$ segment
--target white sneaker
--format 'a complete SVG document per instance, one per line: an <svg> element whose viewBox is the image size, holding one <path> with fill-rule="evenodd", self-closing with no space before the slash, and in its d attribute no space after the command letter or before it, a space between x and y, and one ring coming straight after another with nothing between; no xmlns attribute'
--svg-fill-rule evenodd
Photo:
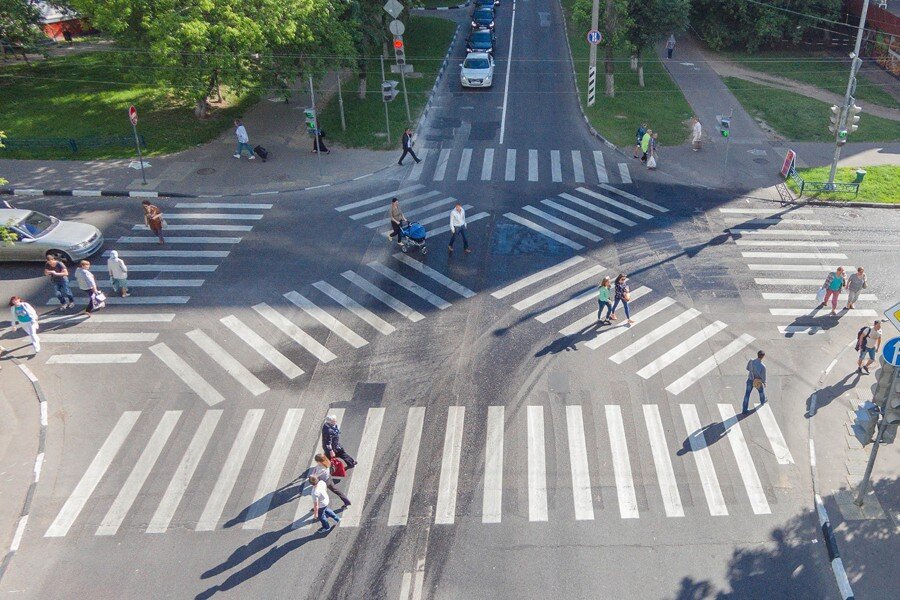
<svg viewBox="0 0 900 600"><path fill-rule="evenodd" d="M240 159L240 154L234 154L233 157L237 159Z"/></svg>
<svg viewBox="0 0 900 600"><path fill-rule="evenodd" d="M257 158L256 157L255 155L251 155L249 158L249 160L253 160Z"/></svg>

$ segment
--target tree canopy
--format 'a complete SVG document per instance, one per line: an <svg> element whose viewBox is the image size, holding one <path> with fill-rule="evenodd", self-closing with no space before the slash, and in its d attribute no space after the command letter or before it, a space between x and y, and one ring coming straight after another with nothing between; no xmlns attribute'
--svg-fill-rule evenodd
<svg viewBox="0 0 900 600"><path fill-rule="evenodd" d="M0 0L0 41L13 45L28 45L35 40L39 33L38 25L40 17L40 13L35 5L25 0Z"/></svg>

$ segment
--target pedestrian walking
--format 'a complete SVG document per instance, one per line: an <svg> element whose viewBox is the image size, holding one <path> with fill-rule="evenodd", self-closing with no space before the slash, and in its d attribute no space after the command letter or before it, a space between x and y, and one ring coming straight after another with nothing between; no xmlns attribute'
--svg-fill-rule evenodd
<svg viewBox="0 0 900 600"><path fill-rule="evenodd" d="M333 526L329 525L328 517L335 521L335 526L339 524L341 520L329 506L330 502L326 482L321 480L313 474L307 479L312 487L313 507L313 515L321 524L320 532L326 533L330 532Z"/></svg>
<svg viewBox="0 0 900 600"><path fill-rule="evenodd" d="M838 300L840 293L847 284L845 276L845 272L843 267L838 267L836 270L828 275L822 287L825 292L824 297L818 308L824 308L830 301L832 306L830 315L836 315L836 309Z"/></svg>
<svg viewBox="0 0 900 600"><path fill-rule="evenodd" d="M669 37L667 41L666 46L667 59L672 59L676 43L675 37L673 32Z"/></svg>
<svg viewBox="0 0 900 600"><path fill-rule="evenodd" d="M647 161L647 168L651 170L656 169L658 165L658 133L653 133L651 136L649 148L649 155Z"/></svg>
<svg viewBox="0 0 900 600"><path fill-rule="evenodd" d="M652 136L653 132L649 128L644 134L640 142L640 148L642 153L641 160L642 164L647 162L649 153Z"/></svg>
<svg viewBox="0 0 900 600"><path fill-rule="evenodd" d="M858 333L856 348L859 352L858 361L858 372L869 374L869 367L874 363L876 354L880 348L882 340L882 335L881 330L882 326L880 320L875 320L872 326L861 328ZM864 366L863 361L867 357L869 358Z"/></svg>
<svg viewBox="0 0 900 600"><path fill-rule="evenodd" d="M344 506L350 506L352 503L334 484L331 472L332 461L324 454L319 453L315 455L314 460L316 464L313 469L311 474L316 476L321 481L325 481L328 491L332 492L342 500Z"/></svg>
<svg viewBox="0 0 900 600"><path fill-rule="evenodd" d="M117 294L124 298L130 296L127 286L128 269L124 261L120 258L116 250L112 250L108 259L107 264L109 274L113 290Z"/></svg>
<svg viewBox="0 0 900 600"><path fill-rule="evenodd" d="M21 326L25 331L30 339L35 354L39 352L41 348L39 336L38 337L39 321L38 316L34 308L28 303L24 301L19 296L12 296L9 301L11 326L13 333Z"/></svg>
<svg viewBox="0 0 900 600"><path fill-rule="evenodd" d="M763 363L765 355L764 351L760 350L757 354L757 358L748 361L746 368L748 372L748 378L746 384L746 389L742 407L742 415L748 412L750 394L752 390L757 389L760 400L760 406L766 403L765 391L766 383L766 368Z"/></svg>
<svg viewBox="0 0 900 600"><path fill-rule="evenodd" d="M147 225L151 232L157 235L160 244L166 243L163 236L163 230L166 224L162 211L148 200L143 200L142 205L145 224Z"/></svg>
<svg viewBox="0 0 900 600"><path fill-rule="evenodd" d="M867 275L866 275L863 267L858 267L855 273L849 276L847 283L848 297L846 308L849 309L854 309L856 301L857 301L862 290L867 288Z"/></svg>
<svg viewBox="0 0 900 600"><path fill-rule="evenodd" d="M403 151L401 156L398 161L398 165L402 166L404 158L409 154L413 158L416 163L420 163L421 161L417 156L413 150L414 142L412 138L412 130L407 127L401 139L401 143Z"/></svg>
<svg viewBox="0 0 900 600"><path fill-rule="evenodd" d="M630 317L630 309L629 305L630 297L630 289L628 285L628 279L625 273L620 273L616 278L614 284L614 301L608 316L610 320L617 320L615 313L620 301L623 305L628 324L633 324L634 322Z"/></svg>
<svg viewBox="0 0 900 600"><path fill-rule="evenodd" d="M77 281L80 289L88 295L88 302L85 311L86 316L90 317L93 311L105 306L105 297L97 287L95 278L93 274L90 270L90 262L86 260L82 260L76 270L75 275Z"/></svg>
<svg viewBox="0 0 900 600"><path fill-rule="evenodd" d="M74 299L68 282L69 273L65 264L59 260L57 256L52 253L47 253L44 274L49 277L54 287L61 309L66 309L74 307Z"/></svg>
<svg viewBox="0 0 900 600"><path fill-rule="evenodd" d="M647 123L642 123L636 131L635 137L636 141L635 147L633 155L635 159L639 158L641 155L641 146L644 135L647 130Z"/></svg>
<svg viewBox="0 0 900 600"><path fill-rule="evenodd" d="M467 228L465 212L461 204L457 203L455 207L450 214L450 226L451 236L448 247L448 251L452 253L455 240L458 234L462 237L465 253L470 253L469 244L467 238Z"/></svg>
<svg viewBox="0 0 900 600"><path fill-rule="evenodd" d="M330 154L330 150L324 145L325 131L319 128L314 131L313 140L313 145L312 152L314 153L321 152L326 154Z"/></svg>
<svg viewBox="0 0 900 600"><path fill-rule="evenodd" d="M598 322L609 323L612 313L612 306L610 301L611 295L611 279L609 276L605 276L600 284L598 294ZM607 310L607 318L604 320L602 314L604 306Z"/></svg>
<svg viewBox="0 0 900 600"><path fill-rule="evenodd" d="M337 416L328 414L322 428L322 446L325 453L329 458L340 458L345 464L348 470L356 466L357 461L345 451L340 442L340 429L337 423Z"/></svg>
<svg viewBox="0 0 900 600"><path fill-rule="evenodd" d="M234 154L234 158L240 159L245 149L248 152L250 160L254 160L255 157L253 149L249 141L249 137L245 127L241 119L239 118L234 120L235 132L237 143L236 153Z"/></svg>
<svg viewBox="0 0 900 600"><path fill-rule="evenodd" d="M406 220L402 212L398 198L394 197L392 199L389 213L392 231L388 236L389 241L396 237L397 243L399 246L402 240L401 223Z"/></svg>
<svg viewBox="0 0 900 600"><path fill-rule="evenodd" d="M702 128L701 124L697 116L692 117L692 150L696 152L700 150L701 146Z"/></svg>

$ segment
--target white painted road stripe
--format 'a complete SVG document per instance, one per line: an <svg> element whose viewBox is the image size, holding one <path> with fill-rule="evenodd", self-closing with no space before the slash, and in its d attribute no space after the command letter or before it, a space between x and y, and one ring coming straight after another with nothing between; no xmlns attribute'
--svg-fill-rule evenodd
<svg viewBox="0 0 900 600"><path fill-rule="evenodd" d="M621 519L639 518L635 487L632 475L625 431L620 407L616 405L605 405L605 411L607 422L618 501Z"/></svg>
<svg viewBox="0 0 900 600"><path fill-rule="evenodd" d="M148 258L225 258L229 256L229 251L211 251L189 250L118 250L118 255L123 258L133 257ZM108 256L110 252L104 252L104 256Z"/></svg>
<svg viewBox="0 0 900 600"><path fill-rule="evenodd" d="M562 182L561 165L561 159L559 150L550 150L551 164L551 180L554 182Z"/></svg>
<svg viewBox="0 0 900 600"><path fill-rule="evenodd" d="M96 535L115 535L153 468L170 436L180 418L182 411L176 410L170 410L165 412L129 475L96 531Z"/></svg>
<svg viewBox="0 0 900 600"><path fill-rule="evenodd" d="M649 378L675 362L680 358L696 347L710 339L719 332L725 329L727 325L720 321L716 321L694 334L648 364L644 367L637 371L638 375L645 379Z"/></svg>
<svg viewBox="0 0 900 600"><path fill-rule="evenodd" d="M466 298L474 297L475 292L458 283L434 269L402 253L397 253L392 256L404 264L426 276L450 290Z"/></svg>
<svg viewBox="0 0 900 600"><path fill-rule="evenodd" d="M467 224L471 225L474 222L490 216L490 214L486 212L481 212L467 217ZM429 234L429 237L433 238L441 234L449 232L449 224L433 229ZM447 219L446 215L440 215L440 218Z"/></svg>
<svg viewBox="0 0 900 600"><path fill-rule="evenodd" d="M206 280L201 279L151 279L147 280L135 279L128 279L127 284L127 288L175 287L201 287ZM111 281L100 281L98 285L111 287Z"/></svg>
<svg viewBox="0 0 900 600"><path fill-rule="evenodd" d="M44 537L64 537L82 510L98 484L105 474L140 415L140 411L126 411L121 415L116 424L102 445L58 514L46 532Z"/></svg>
<svg viewBox="0 0 900 600"><path fill-rule="evenodd" d="M106 305L150 305L173 304L185 304L190 300L190 296L132 296L125 298L107 295ZM47 305L60 304L56 297L47 300Z"/></svg>
<svg viewBox="0 0 900 600"><path fill-rule="evenodd" d="M779 332L787 336L791 336L798 334L814 335L824 333L825 330L819 326L810 326L790 325L788 326L778 326Z"/></svg>
<svg viewBox="0 0 900 600"><path fill-rule="evenodd" d="M339 206L334 209L338 212L345 212L364 206L376 203L393 197L398 196L423 188L424 186L420 184L415 184L398 190L375 196L351 203Z"/></svg>
<svg viewBox="0 0 900 600"><path fill-rule="evenodd" d="M300 308L309 315L341 338L355 348L359 348L366 345L368 342L345 325L307 298L295 291L291 291L284 294L284 297Z"/></svg>
<svg viewBox="0 0 900 600"><path fill-rule="evenodd" d="M549 222L583 237L593 242L600 242L603 238L584 229L557 218L544 211L530 205L526 205L522 209L533 214Z"/></svg>
<svg viewBox="0 0 900 600"><path fill-rule="evenodd" d="M488 406L485 452L484 483L484 491L482 509L482 523L500 523L502 514L503 471L504 455L504 406Z"/></svg>
<svg viewBox="0 0 900 600"><path fill-rule="evenodd" d="M408 218L417 215L422 214L443 206L451 207L457 203L457 200L453 197L447 197L430 203L412 210L408 210L404 212L404 216ZM366 228L373 229L387 225L390 223L390 217L382 219L366 224ZM449 215L449 212L445 214Z"/></svg>
<svg viewBox="0 0 900 600"><path fill-rule="evenodd" d="M389 214L390 209L388 203L387 205L368 210L350 215L350 220L359 220L379 214ZM432 190L427 192L403 199L401 204L404 206L409 206L426 199L431 198L440 194L440 192Z"/></svg>
<svg viewBox="0 0 900 600"><path fill-rule="evenodd" d="M552 239L575 250L580 250L585 249L583 245L568 239L536 223L512 213L507 213L503 215L512 220Z"/></svg>
<svg viewBox="0 0 900 600"><path fill-rule="evenodd" d="M655 467L661 496L667 517L684 517L684 512L670 456L670 452L658 406L654 404L642 406Z"/></svg>
<svg viewBox="0 0 900 600"><path fill-rule="evenodd" d="M771 514L771 510L740 426L732 406L727 404L718 404L719 411L723 421L723 425L737 464L739 473L743 481L754 514Z"/></svg>
<svg viewBox="0 0 900 600"><path fill-rule="evenodd" d="M449 308L451 304L433 293L420 286L404 276L376 261L373 261L367 264L372 269L386 278L426 301L441 310Z"/></svg>
<svg viewBox="0 0 900 600"><path fill-rule="evenodd" d="M749 264L748 268L752 270L784 271L795 272L826 272L831 271L834 267L826 265L791 265L769 264Z"/></svg>
<svg viewBox="0 0 900 600"><path fill-rule="evenodd" d="M568 405L566 409L569 457L572 480L575 520L593 520L594 516L591 483L587 458L588 454L585 435L582 410L582 406Z"/></svg>
<svg viewBox="0 0 900 600"><path fill-rule="evenodd" d="M218 423L223 411L219 410L207 410L204 415L162 498L146 530L147 533L162 533L167 530L176 511L203 455L205 449Z"/></svg>
<svg viewBox="0 0 900 600"><path fill-rule="evenodd" d="M166 237L165 239L167 244L236 244L240 242L242 238L238 237ZM124 236L117 239L117 243L150 244L158 244L158 238L154 237L134 237Z"/></svg>
<svg viewBox="0 0 900 600"><path fill-rule="evenodd" d="M494 148L489 148L484 151L482 170L481 173L481 180L486 181L490 180L492 176L494 153Z"/></svg>
<svg viewBox="0 0 900 600"><path fill-rule="evenodd" d="M183 359L164 343L160 343L148 348L167 366L193 391L210 406L216 405L226 399Z"/></svg>
<svg viewBox="0 0 900 600"><path fill-rule="evenodd" d="M527 454L529 517L529 521L548 521L545 444L543 406L527 406Z"/></svg>
<svg viewBox="0 0 900 600"><path fill-rule="evenodd" d="M41 335L41 340L46 343L115 343L138 342L151 342L156 340L158 333L81 333L65 334L47 333Z"/></svg>
<svg viewBox="0 0 900 600"><path fill-rule="evenodd" d="M410 506L412 495L426 408L422 407L410 407L408 413L398 464L398 472L395 478L388 519L388 526L406 525L408 521Z"/></svg>
<svg viewBox="0 0 900 600"><path fill-rule="evenodd" d="M745 333L737 338L692 369L667 387L666 390L674 395L679 394L735 354L752 342L755 338Z"/></svg>
<svg viewBox="0 0 900 600"><path fill-rule="evenodd" d="M779 225L783 224L800 225L820 225L823 223L819 220L790 219L772 218L757 218L735 217L725 217L726 221L736 222L741 225Z"/></svg>
<svg viewBox="0 0 900 600"><path fill-rule="evenodd" d="M627 163L618 163L618 167L623 184L631 184L632 181Z"/></svg>
<svg viewBox="0 0 900 600"><path fill-rule="evenodd" d="M581 331L590 326L596 324L597 320L596 313L592 312L560 330L559 333L563 335L572 335ZM653 290L643 286L641 286L631 291L631 303ZM593 294L597 294L596 289Z"/></svg>
<svg viewBox="0 0 900 600"><path fill-rule="evenodd" d="M577 295L569 300L549 309L535 317L536 320L542 323L548 322L570 311L579 306L597 298L598 290L593 287Z"/></svg>
<svg viewBox="0 0 900 600"><path fill-rule="evenodd" d="M507 149L506 157L505 174L505 181L515 181L516 154L516 149Z"/></svg>
<svg viewBox="0 0 900 600"><path fill-rule="evenodd" d="M782 240L746 240L739 238L735 240L736 245L742 246L765 247L830 247L835 248L839 246L838 242L824 241Z"/></svg>
<svg viewBox="0 0 900 600"><path fill-rule="evenodd" d="M47 364L131 364L137 362L142 354L56 354L47 359Z"/></svg>
<svg viewBox="0 0 900 600"><path fill-rule="evenodd" d="M815 302L816 298L816 293L761 293L764 300L785 301L802 301ZM858 300L863 302L870 301L877 301L878 299L876 295L872 294L860 294Z"/></svg>
<svg viewBox="0 0 900 600"><path fill-rule="evenodd" d="M258 314L271 323L285 334L310 353L321 362L326 363L338 357L333 353L291 321L272 307L265 303L260 303L252 307Z"/></svg>
<svg viewBox="0 0 900 600"><path fill-rule="evenodd" d="M211 531L215 529L221 517L222 513L236 482L263 415L264 409L252 409L247 412L210 495L203 511L195 527L195 531Z"/></svg>
<svg viewBox="0 0 900 600"><path fill-rule="evenodd" d="M166 232L173 231L177 231L200 232L198 231L210 232L214 231L219 232L225 231L234 232L248 232L252 231L253 227L248 225L227 225L205 224L192 224L188 225L168 224L165 229ZM133 226L131 230L138 231L149 231L148 225L138 224Z"/></svg>
<svg viewBox="0 0 900 600"><path fill-rule="evenodd" d="M799 252L774 252L749 251L741 253L742 257L749 258L768 258L791 259L847 259L847 255L840 253Z"/></svg>
<svg viewBox="0 0 900 600"><path fill-rule="evenodd" d="M254 499L245 516L242 528L248 530L261 530L279 485L282 471L293 446L294 440L304 412L303 408L289 408L287 412L271 451L257 487Z"/></svg>
<svg viewBox="0 0 900 600"><path fill-rule="evenodd" d="M535 149L530 149L528 153L529 154L528 163L528 181L535 182L539 180L538 173L538 151Z"/></svg>
<svg viewBox="0 0 900 600"><path fill-rule="evenodd" d="M594 338L586 342L585 346L591 349L595 349L630 330L628 326L627 322L622 322L609 329L605 330ZM632 320L638 323L653 316L668 307L677 304L675 300L669 297L665 297L637 313L632 313Z"/></svg>
<svg viewBox="0 0 900 600"><path fill-rule="evenodd" d="M549 199L541 200L541 203L567 215L605 231L612 233L618 233L620 230L605 224L597 220Z"/></svg>
<svg viewBox="0 0 900 600"><path fill-rule="evenodd" d="M601 151L595 150L593 154L598 181L601 183L607 183L609 180L607 170L605 166L604 156Z"/></svg>
<svg viewBox="0 0 900 600"><path fill-rule="evenodd" d="M447 421L440 472L438 493L435 512L435 524L452 524L455 519L459 470L465 411L465 406L449 406L448 410Z"/></svg>
<svg viewBox="0 0 900 600"><path fill-rule="evenodd" d="M185 334L191 340L230 375L256 397L270 389L242 364L202 330L196 329Z"/></svg>
<svg viewBox="0 0 900 600"><path fill-rule="evenodd" d="M769 309L770 314L774 316L780 316L799 317L803 316L816 317L830 315L830 308L825 308L820 310L816 304L816 307L808 309ZM878 317L879 313L875 310L867 309L852 309L843 314L843 316L850 317Z"/></svg>
<svg viewBox="0 0 900 600"><path fill-rule="evenodd" d="M423 172L426 159L429 153L428 149L423 148L418 151L417 155L421 161L414 164L410 172L409 179L412 180L418 180L421 176Z"/></svg>
<svg viewBox="0 0 900 600"><path fill-rule="evenodd" d="M324 281L320 281L313 284L314 287L334 300L346 309L384 335L392 333L396 329L392 325L373 313L345 294Z"/></svg>
<svg viewBox="0 0 900 600"><path fill-rule="evenodd" d="M762 228L741 228L733 227L728 230L731 234L744 235L779 235L788 236L811 237L826 237L830 235L829 231L824 231L801 229L784 229Z"/></svg>
<svg viewBox="0 0 900 600"><path fill-rule="evenodd" d="M341 526L354 527L360 524L362 512L365 506L369 481L373 468L377 446L384 415L385 409L381 407L368 409L366 420L357 453L358 465L354 468L347 494L352 499L353 504L345 509L342 515Z"/></svg>
<svg viewBox="0 0 900 600"><path fill-rule="evenodd" d="M457 181L467 181L471 160L472 152L472 148L464 148L462 152L457 174Z"/></svg>
<svg viewBox="0 0 900 600"><path fill-rule="evenodd" d="M690 308L654 329L625 348L609 357L610 360L617 364L621 363L636 355L640 352L652 346L664 337L702 314L697 309Z"/></svg>
<svg viewBox="0 0 900 600"><path fill-rule="evenodd" d="M216 271L218 265L214 264L129 264L127 267L129 273L146 272L212 272ZM92 265L91 270L95 272L101 271L108 272L107 265ZM128 283L131 284L131 279Z"/></svg>
<svg viewBox="0 0 900 600"><path fill-rule="evenodd" d="M773 208L719 208L719 213L730 214L760 214L769 215L780 214L784 215L791 214L811 214L814 212L809 209L801 209L777 210Z"/></svg>
<svg viewBox="0 0 900 600"><path fill-rule="evenodd" d="M491 294L494 298L501 299L507 296L546 278L550 277L585 260L582 256L575 256L560 263L544 269L526 277L516 281L496 291Z"/></svg>
<svg viewBox="0 0 900 600"><path fill-rule="evenodd" d="M585 181L584 171L583 167L581 151L577 150L572 150L571 152L573 168L574 181L577 183L584 183Z"/></svg>
<svg viewBox="0 0 900 600"><path fill-rule="evenodd" d="M667 208L647 200L625 191L621 190L609 185L601 183L599 187L622 196L636 203L663 213L669 212Z"/></svg>
<svg viewBox="0 0 900 600"><path fill-rule="evenodd" d="M713 516L723 516L728 515L728 511L709 451L696 407L692 404L680 404L683 419L688 435L688 441L695 461L710 513Z"/></svg>
<svg viewBox="0 0 900 600"><path fill-rule="evenodd" d="M559 197L592 211L605 217L628 226L633 226L637 223L604 208L598 207L591 203L572 195L565 193L560 193ZM607 225L605 230L611 233L619 233L620 229Z"/></svg>
<svg viewBox="0 0 900 600"><path fill-rule="evenodd" d="M438 159L438 163L433 176L433 181L443 181L447 167L451 152L450 149L445 148L440 151Z"/></svg>
<svg viewBox="0 0 900 600"><path fill-rule="evenodd" d="M166 212L164 216L166 220L202 220L206 219L225 220L261 220L264 215L260 214L232 213L180 213Z"/></svg>
<svg viewBox="0 0 900 600"><path fill-rule="evenodd" d="M413 322L417 322L425 318L424 316L401 301L388 294L353 271L345 271L341 275L358 287L383 303L401 315Z"/></svg>
<svg viewBox="0 0 900 600"><path fill-rule="evenodd" d="M291 361L252 329L233 315L230 315L219 320L244 342L291 380L305 373L302 369Z"/></svg>
<svg viewBox="0 0 900 600"><path fill-rule="evenodd" d="M774 454L778 463L783 465L794 464L794 460L789 450L785 439L778 425L774 415L768 402L756 409L755 413L758 417L772 448Z"/></svg>
<svg viewBox="0 0 900 600"><path fill-rule="evenodd" d="M793 286L810 286L821 287L823 280L821 279L796 279L760 278L755 278L754 282L759 285Z"/></svg>
<svg viewBox="0 0 900 600"><path fill-rule="evenodd" d="M99 313L90 317L91 324L100 323L142 323L165 322L171 322L175 317L174 313L137 313L107 314ZM52 322L69 322L67 321L80 322L85 321L89 318L81 314L75 314L73 315L65 315L54 317L41 317L40 321L41 325Z"/></svg>
<svg viewBox="0 0 900 600"><path fill-rule="evenodd" d="M640 210L589 189L584 187L580 187L575 190L584 195L590 196L607 204L646 220L652 219L653 215Z"/></svg>
<svg viewBox="0 0 900 600"><path fill-rule="evenodd" d="M180 202L175 205L175 208L182 209L251 209L264 210L273 208L273 204L255 203L222 203L200 202Z"/></svg>
<svg viewBox="0 0 900 600"><path fill-rule="evenodd" d="M558 293L586 280L597 276L605 271L605 267L598 265L594 265L558 283L548 287L514 304L513 308L520 311L530 307Z"/></svg>

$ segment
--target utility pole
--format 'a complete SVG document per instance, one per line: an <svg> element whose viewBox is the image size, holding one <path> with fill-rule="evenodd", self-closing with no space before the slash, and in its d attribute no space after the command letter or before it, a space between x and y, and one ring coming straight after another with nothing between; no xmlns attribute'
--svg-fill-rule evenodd
<svg viewBox="0 0 900 600"><path fill-rule="evenodd" d="M613 50L612 44L613 36L613 31L615 27L615 15L614 0L606 0L605 15L607 39L605 62L605 95L609 97L614 97L615 93L614 82Z"/></svg>
<svg viewBox="0 0 900 600"><path fill-rule="evenodd" d="M859 57L866 18L869 4L869 0L864 0L856 40L854 51L851 55L851 69L843 105L840 112L839 126L835 128L835 150L828 181L828 188L833 189L837 166L840 156L842 143L845 142L848 112L853 103L852 95L856 88L856 73L863 62Z"/></svg>
<svg viewBox="0 0 900 600"><path fill-rule="evenodd" d="M391 143L389 113L387 103L384 98L384 91L382 91L382 98L384 106L385 113L386 127L386 136L388 145L392 144ZM382 80L382 90L384 90L385 76L384 59L384 55L380 56L380 61Z"/></svg>
<svg viewBox="0 0 900 600"><path fill-rule="evenodd" d="M597 47L596 43L590 43L589 56L589 72L588 95L588 106L592 106L595 102ZM593 0L591 19L591 31L597 31L599 24L599 0Z"/></svg>
<svg viewBox="0 0 900 600"><path fill-rule="evenodd" d="M315 123L315 127L313 131L314 139L314 143L316 150L317 158L317 162L320 178L322 174L321 161L321 152L319 152L319 126L317 113L315 111L316 106L315 101L312 74L309 77L309 84L311 101L311 105L314 112Z"/></svg>

